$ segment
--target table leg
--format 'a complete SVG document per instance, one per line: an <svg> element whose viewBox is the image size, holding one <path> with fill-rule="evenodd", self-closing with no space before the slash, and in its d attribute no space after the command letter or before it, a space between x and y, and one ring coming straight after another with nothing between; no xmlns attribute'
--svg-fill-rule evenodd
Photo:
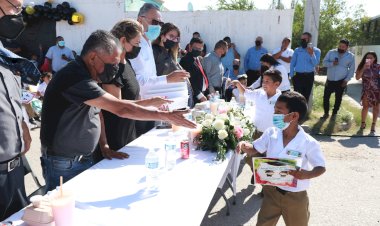
<svg viewBox="0 0 380 226"><path fill-rule="evenodd" d="M217 189L225 201L227 206L227 210L226 215L229 216L230 214L230 204L223 191L221 188L219 188Z"/></svg>

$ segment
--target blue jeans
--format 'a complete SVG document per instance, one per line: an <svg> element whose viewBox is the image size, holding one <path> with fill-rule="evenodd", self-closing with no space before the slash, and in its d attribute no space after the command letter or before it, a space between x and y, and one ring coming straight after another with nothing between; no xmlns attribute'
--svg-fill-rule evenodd
<svg viewBox="0 0 380 226"><path fill-rule="evenodd" d="M89 157L84 157L79 161L74 160L70 158L54 156L48 156L50 155L44 156L44 154L41 158L41 164L46 185L46 192L55 189L60 183L60 176L64 177L63 178L63 182L66 182L91 167L94 163L92 156L91 154Z"/></svg>

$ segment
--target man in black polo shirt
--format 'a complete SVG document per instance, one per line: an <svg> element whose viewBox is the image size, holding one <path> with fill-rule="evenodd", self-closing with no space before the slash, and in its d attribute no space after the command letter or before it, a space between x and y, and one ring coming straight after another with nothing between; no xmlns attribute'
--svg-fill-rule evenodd
<svg viewBox="0 0 380 226"><path fill-rule="evenodd" d="M91 34L85 43L80 56L56 73L46 90L42 112L41 132L42 168L48 191L59 185L59 177L63 175L64 181L69 180L93 165L92 154L99 140L101 128L99 116L100 108L122 117L138 120L153 120L170 121L175 124L192 128L196 126L182 115L189 111L179 111L167 112L156 110L150 110L135 104L131 101L118 99L100 88L97 83L109 83L117 73L120 59L121 47L119 41L107 31L98 30Z"/></svg>

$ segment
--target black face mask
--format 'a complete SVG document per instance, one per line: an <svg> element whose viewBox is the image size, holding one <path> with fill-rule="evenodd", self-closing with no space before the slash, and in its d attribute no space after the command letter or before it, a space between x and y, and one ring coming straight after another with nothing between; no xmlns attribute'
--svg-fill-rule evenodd
<svg viewBox="0 0 380 226"><path fill-rule="evenodd" d="M302 48L306 48L308 43L306 39L301 39L301 43L300 43Z"/></svg>
<svg viewBox="0 0 380 226"><path fill-rule="evenodd" d="M233 69L236 70L240 69L239 68L239 65L233 65Z"/></svg>
<svg viewBox="0 0 380 226"><path fill-rule="evenodd" d="M105 63L103 72L98 75L98 77L102 84L103 83L109 83L113 80L119 69L119 67L118 65L110 64Z"/></svg>
<svg viewBox="0 0 380 226"><path fill-rule="evenodd" d="M21 34L25 27L22 14L21 13L18 15L5 15L1 18L0 19L0 37L2 38L14 40L15 39Z"/></svg>
<svg viewBox="0 0 380 226"><path fill-rule="evenodd" d="M345 53L345 50L341 49L338 48L338 53L343 54L341 53Z"/></svg>
<svg viewBox="0 0 380 226"><path fill-rule="evenodd" d="M194 50L194 48L191 52L191 53L193 57L197 57L201 55L202 51L198 50Z"/></svg>
<svg viewBox="0 0 380 226"><path fill-rule="evenodd" d="M125 58L129 59L133 59L137 57L141 49L141 47L134 46L133 45L132 50L131 52L126 52L125 57Z"/></svg>
<svg viewBox="0 0 380 226"><path fill-rule="evenodd" d="M164 44L164 46L166 49L170 49L175 46L176 42L175 42L171 40L167 39L163 44Z"/></svg>
<svg viewBox="0 0 380 226"><path fill-rule="evenodd" d="M255 41L255 45L259 47L261 46L261 41Z"/></svg>

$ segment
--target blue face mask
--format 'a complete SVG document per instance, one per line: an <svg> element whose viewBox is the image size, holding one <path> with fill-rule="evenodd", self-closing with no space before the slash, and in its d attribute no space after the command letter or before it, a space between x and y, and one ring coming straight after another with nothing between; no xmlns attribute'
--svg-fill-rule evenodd
<svg viewBox="0 0 380 226"><path fill-rule="evenodd" d="M273 117L273 125L277 128L281 130L284 130L289 127L290 123L291 122L284 122L284 119L285 115L283 114L274 114Z"/></svg>
<svg viewBox="0 0 380 226"><path fill-rule="evenodd" d="M59 47L64 47L65 45L65 41L59 41L58 44Z"/></svg>
<svg viewBox="0 0 380 226"><path fill-rule="evenodd" d="M148 26L148 30L149 31L145 32L145 34L150 41L152 41L156 39L159 35L161 30L161 26L159 25L150 25Z"/></svg>

